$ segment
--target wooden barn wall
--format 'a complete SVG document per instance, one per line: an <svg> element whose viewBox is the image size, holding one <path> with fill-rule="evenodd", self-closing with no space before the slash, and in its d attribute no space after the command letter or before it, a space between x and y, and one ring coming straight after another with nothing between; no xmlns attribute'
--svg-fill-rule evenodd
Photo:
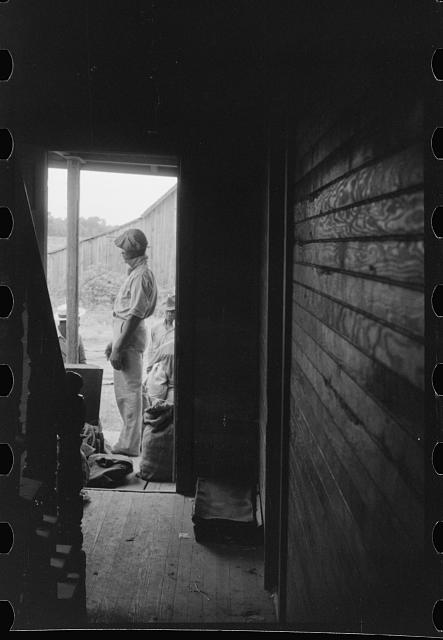
<svg viewBox="0 0 443 640"><path fill-rule="evenodd" d="M128 268L121 258L120 251L116 249L112 240L125 230L134 227L140 228L147 235L149 246L147 252L149 263L156 277L160 289L171 291L175 286L176 264L176 228L177 188L173 187L170 191L155 203L139 218L129 222L112 232L82 240L79 244L79 278L90 268L99 265L106 267L110 271L125 274ZM47 263L47 271L48 285L52 295L63 295L66 289L66 249L59 249L48 254Z"/></svg>
<svg viewBox="0 0 443 640"><path fill-rule="evenodd" d="M286 602L288 622L306 626L368 630L389 618L389 608L395 599L396 617L409 630L417 622L423 552L423 449L424 323L422 106L416 86L386 81L354 91L305 94L307 110L295 125L291 149L293 165L290 181L294 230L293 246L291 408L290 414L287 589Z"/></svg>

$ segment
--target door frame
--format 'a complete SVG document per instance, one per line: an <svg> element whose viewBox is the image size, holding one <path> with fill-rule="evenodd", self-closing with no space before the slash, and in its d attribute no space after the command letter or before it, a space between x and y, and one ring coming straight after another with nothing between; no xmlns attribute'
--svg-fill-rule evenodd
<svg viewBox="0 0 443 640"><path fill-rule="evenodd" d="M289 173L288 152L288 97L284 91L271 102L268 135L267 218L268 239L267 250L268 272L267 289L267 346L266 397L267 409L265 475L266 496L265 501L265 588L276 592L277 600L276 604L278 621L283 622L285 618L285 605L287 550L288 466L291 343L292 293L292 241L293 235L288 197L288 177Z"/></svg>
<svg viewBox="0 0 443 640"><path fill-rule="evenodd" d="M190 221L192 212L186 208L185 195L181 182L181 159L176 155L165 155L132 153L80 151L73 150L62 152L45 150L48 160L47 167L66 167L65 155L74 155L85 160L84 169L162 175L173 175L177 177L176 250L176 286L175 385L174 407L175 415L175 428L174 465L176 489L178 493L191 494L194 488L193 449L192 396L193 385L192 380L192 351L189 347L192 334L192 292L191 277L193 236ZM40 221L45 229L43 244L39 244L46 257L48 207L46 199L44 214L44 221ZM46 182L43 186L46 194Z"/></svg>
<svg viewBox="0 0 443 640"><path fill-rule="evenodd" d="M178 312L176 316L176 334L175 373L177 383L175 387L175 418L176 422L175 449L176 492L185 495L193 495L195 487L194 450L194 430L193 426L194 404L194 362L193 347L194 335L193 312L193 264L194 256L193 207L191 206L182 159L178 159L177 188L176 257L176 304Z"/></svg>

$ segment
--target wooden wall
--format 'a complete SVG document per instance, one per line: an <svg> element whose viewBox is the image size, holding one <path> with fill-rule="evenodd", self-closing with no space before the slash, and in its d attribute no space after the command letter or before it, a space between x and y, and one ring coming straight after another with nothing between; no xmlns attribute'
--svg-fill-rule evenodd
<svg viewBox="0 0 443 640"><path fill-rule="evenodd" d="M390 622L408 630L419 620L419 602L412 600L420 593L424 538L423 521L423 450L424 325L422 105L415 87L374 80L370 91L366 85L351 93L343 86L329 93L320 88L314 96L305 92L306 115L298 119L291 147L293 166L289 187L294 225L291 396L289 468L287 595L286 602L288 622L299 628L335 628L364 631L389 629Z"/></svg>
<svg viewBox="0 0 443 640"><path fill-rule="evenodd" d="M20 0L11 6L11 47L14 51L16 104L14 118L17 140L51 149L169 155L180 157L180 241L178 261L177 378L177 441L177 479L179 491L193 492L195 476L217 472L229 478L232 470L255 475L257 463L258 405L258 228L263 205L262 195L264 156L263 139L263 0L235 0L211 3L199 0L186 5L175 0L165 0L160 3L104 1L83 2L81 8L68 1L63 12L54 11L52 0L43 0L36 11ZM42 41L51 42L50 65L46 48L40 47ZM72 95L69 105L63 98Z"/></svg>
<svg viewBox="0 0 443 640"><path fill-rule="evenodd" d="M173 290L175 286L176 266L176 227L177 187L173 187L155 203L139 218L121 226L115 231L82 240L79 244L79 275L80 279L88 268L98 265L104 266L113 271L125 274L128 268L121 258L120 251L116 249L113 240L126 229L136 227L144 231L148 239L149 247L147 251L150 266L155 274L159 288L167 290ZM66 289L66 249L59 249L48 254L47 263L47 276L49 289L52 295L63 295Z"/></svg>
<svg viewBox="0 0 443 640"><path fill-rule="evenodd" d="M268 243L269 235L269 218L266 203L263 208L263 214L260 253L260 304L259 327L259 345L258 349L259 363L259 404L258 408L259 418L259 485L261 501L264 517L266 512L266 450L267 440L266 436L268 420L268 405L267 398L268 376L268 301L269 289L268 291L269 269Z"/></svg>
<svg viewBox="0 0 443 640"><path fill-rule="evenodd" d="M178 347L179 373L185 365L192 375L183 376L178 390L181 407L190 403L189 414L182 417L182 424L187 424L192 413L192 445L195 476L228 478L241 477L256 478L258 447L258 367L259 285L257 276L259 269L258 231L264 198L262 190L264 166L262 153L250 162L252 148L261 149L251 125L247 129L248 143L230 131L219 130L201 144L197 153L191 148L183 158L181 180L183 197L180 214L187 223L181 230L182 253L178 273L179 278L180 310L192 305L192 316L181 313L181 343ZM194 383L192 391L188 387L190 380ZM201 140L201 134L195 134L196 141Z"/></svg>

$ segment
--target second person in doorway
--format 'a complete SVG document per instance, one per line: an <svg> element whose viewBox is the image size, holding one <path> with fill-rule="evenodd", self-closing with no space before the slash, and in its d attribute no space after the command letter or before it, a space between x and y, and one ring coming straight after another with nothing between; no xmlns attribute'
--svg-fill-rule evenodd
<svg viewBox="0 0 443 640"><path fill-rule="evenodd" d="M175 295L173 294L167 295L164 318L156 323L152 324L148 334L147 365L146 373L149 373L156 360L156 352L161 345L174 339L175 327Z"/></svg>
<svg viewBox="0 0 443 640"><path fill-rule="evenodd" d="M140 452L142 421L142 393L143 353L146 347L146 330L144 320L154 313L157 300L157 287L154 275L147 265L146 249L148 245L145 234L140 229L128 229L115 239L115 245L121 249L122 257L128 266L128 274L116 296L113 309L113 342L108 344L105 353L114 369L114 388L116 400L123 424L118 440L111 452L138 457Z"/></svg>

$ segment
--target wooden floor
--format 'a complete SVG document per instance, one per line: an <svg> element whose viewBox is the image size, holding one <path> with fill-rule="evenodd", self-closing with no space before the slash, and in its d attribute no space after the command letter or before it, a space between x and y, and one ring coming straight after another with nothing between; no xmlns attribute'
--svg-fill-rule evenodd
<svg viewBox="0 0 443 640"><path fill-rule="evenodd" d="M171 492L175 493L176 487L175 483L171 482L160 482L147 481L140 478L137 475L140 469L141 456L128 458L132 461L133 467L133 472L124 477L118 486L116 486L111 489L97 489L89 488L89 490L107 490L126 491ZM103 430L103 434L107 445L112 446L114 445L118 438L119 432L117 431Z"/></svg>
<svg viewBox="0 0 443 640"><path fill-rule="evenodd" d="M175 483L169 482L156 482L143 480L137 476L138 470L139 472L141 456L130 458L133 464L133 472L124 477L120 482L120 484L110 488L97 488L87 487L88 491L118 491L141 492L162 492L175 493L176 487Z"/></svg>
<svg viewBox="0 0 443 640"><path fill-rule="evenodd" d="M204 546L195 542L191 517L192 499L172 493L109 491L89 490L90 502L86 505L83 522L84 546L87 561L86 580L88 623L91 627L138 628L191 627L198 628L271 628L275 622L273 603L269 593L263 590L263 547L224 545Z"/></svg>

